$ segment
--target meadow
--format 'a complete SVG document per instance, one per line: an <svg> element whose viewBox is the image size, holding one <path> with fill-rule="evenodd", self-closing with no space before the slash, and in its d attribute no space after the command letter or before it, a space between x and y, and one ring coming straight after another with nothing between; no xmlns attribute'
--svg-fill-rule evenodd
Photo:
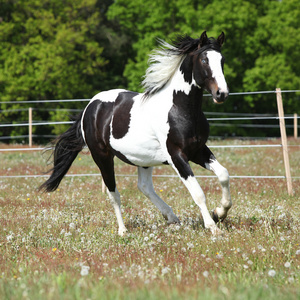
<svg viewBox="0 0 300 300"><path fill-rule="evenodd" d="M0 299L184 299L300 299L300 178L293 179L294 196L288 196L285 179L256 178L232 178L230 183L233 205L226 220L219 224L225 235L215 238L203 226L199 210L178 177L154 177L154 185L157 192L172 208L181 221L181 225L168 225L155 207L137 188L137 169L116 160L117 185L121 195L124 222L128 230L127 236L119 237L115 215L105 193L101 193L101 176L65 177L58 190L53 193L41 193L36 190L45 178L28 176L42 174L52 166L47 166L48 153L22 151L18 152L0 152L0 176L27 175L25 178L0 178ZM215 148L214 152L217 158L228 170L231 175L285 175L281 148ZM199 178L198 180L207 197L207 205L211 211L220 203L221 191L217 178ZM86 149L77 158L68 174L79 174L98 173L97 167ZM300 177L300 153L299 140L289 139L292 177ZM254 141L211 141L210 145L255 144L280 144L280 140ZM154 175L175 175L174 171L168 166L155 167ZM195 175L213 175L207 171L193 164ZM1 149L9 146L0 144Z"/></svg>

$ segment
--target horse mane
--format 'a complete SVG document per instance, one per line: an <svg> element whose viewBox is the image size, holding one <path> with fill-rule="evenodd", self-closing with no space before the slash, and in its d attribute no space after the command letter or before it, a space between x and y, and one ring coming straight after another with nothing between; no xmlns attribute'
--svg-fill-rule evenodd
<svg viewBox="0 0 300 300"><path fill-rule="evenodd" d="M180 66L187 54L194 52L195 55L198 55L206 50L211 49L220 52L220 46L216 39L212 38L208 38L205 43L199 47L200 39L194 39L187 35L179 36L170 44L165 41L161 39L157 39L160 45L160 48L156 49L150 54L148 62L149 66L142 82L142 85L145 90L144 98L146 98L156 93L162 89L169 81Z"/></svg>

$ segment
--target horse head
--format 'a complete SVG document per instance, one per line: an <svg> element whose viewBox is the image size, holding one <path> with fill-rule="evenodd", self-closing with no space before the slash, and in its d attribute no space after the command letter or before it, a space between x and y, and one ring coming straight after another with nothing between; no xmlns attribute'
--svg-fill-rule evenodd
<svg viewBox="0 0 300 300"><path fill-rule="evenodd" d="M224 102L228 96L229 92L227 84L224 75L223 71L224 65L224 58L221 53L221 48L225 40L225 36L223 31L217 39L212 38L208 38L205 30L201 35L199 39L195 40L197 43L197 47L189 54L192 56L193 64L193 76L196 83L199 87L205 89L212 95L214 102L219 104Z"/></svg>

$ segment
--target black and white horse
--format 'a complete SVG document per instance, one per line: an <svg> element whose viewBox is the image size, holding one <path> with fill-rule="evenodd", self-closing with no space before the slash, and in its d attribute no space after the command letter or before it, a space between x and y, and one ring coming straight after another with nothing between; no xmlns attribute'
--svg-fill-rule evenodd
<svg viewBox="0 0 300 300"><path fill-rule="evenodd" d="M199 39L193 39L187 36L178 38L172 45L160 40L161 48L150 55L150 65L146 73L143 83L146 93L140 93L119 89L105 91L95 95L73 125L57 139L54 151L54 164L53 171L50 177L40 188L46 191L54 191L58 186L79 152L87 145L95 162L99 167L118 221L120 236L127 232L121 215L120 202L120 195L116 187L114 168L114 155L127 163L138 167L138 187L158 208L168 223L180 223L172 209L154 191L152 180L152 174L153 166L167 164L173 167L190 193L193 199L200 209L206 228L210 229L213 234L220 234L221 230L214 224L219 220L223 220L232 205L229 188L229 175L227 171L216 159L206 144L209 133L209 124L202 111L202 102L203 90L207 91L212 95L214 103L223 103L229 94L223 71L224 59L220 51L225 38L223 33L216 39L207 37L204 31ZM222 194L221 205L215 209L211 216L207 208L205 196L192 171L188 161L196 163L216 174L222 187Z"/></svg>

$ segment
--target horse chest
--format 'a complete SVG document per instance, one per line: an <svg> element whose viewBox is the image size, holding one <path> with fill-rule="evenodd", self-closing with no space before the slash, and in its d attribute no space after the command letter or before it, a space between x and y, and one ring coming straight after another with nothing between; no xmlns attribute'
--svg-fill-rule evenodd
<svg viewBox="0 0 300 300"><path fill-rule="evenodd" d="M209 125L207 120L200 108L186 104L181 105L173 105L169 113L168 117L168 121L170 128L168 138L178 145L181 145L182 148L190 147L194 148L198 146L198 147L202 147L208 139L209 131Z"/></svg>

